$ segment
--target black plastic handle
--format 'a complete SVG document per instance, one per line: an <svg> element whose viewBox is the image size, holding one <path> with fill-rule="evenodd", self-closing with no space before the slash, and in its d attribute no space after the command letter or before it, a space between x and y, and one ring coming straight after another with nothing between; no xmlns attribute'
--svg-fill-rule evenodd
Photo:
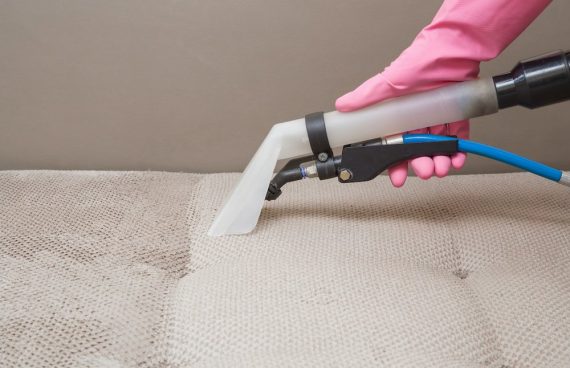
<svg viewBox="0 0 570 368"><path fill-rule="evenodd" d="M447 141L406 144L382 145L367 145L351 146L349 145L344 147L338 171L347 170L352 174L348 180L339 180L344 183L368 181L373 179L391 166L402 161L424 156L451 155L458 152L458 144L457 140L451 140Z"/></svg>

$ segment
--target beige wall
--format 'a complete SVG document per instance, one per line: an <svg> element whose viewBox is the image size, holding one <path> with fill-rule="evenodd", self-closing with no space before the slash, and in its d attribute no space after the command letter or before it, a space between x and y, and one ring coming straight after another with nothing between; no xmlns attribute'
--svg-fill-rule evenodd
<svg viewBox="0 0 570 368"><path fill-rule="evenodd" d="M243 168L273 123L295 118L309 112L332 109L334 99L378 71L408 45L419 29L433 17L441 1L397 0L244 0L240 1L220 0L0 0L0 169L48 168L53 169L142 169L204 172L238 170ZM496 116L474 120L472 135L474 139L503 147L570 170L570 123L570 102L536 111L513 109ZM560 48L570 49L570 1L556 1L500 58L483 66L485 75L509 70L516 60ZM466 171L500 171L505 167L480 159L471 159Z"/></svg>

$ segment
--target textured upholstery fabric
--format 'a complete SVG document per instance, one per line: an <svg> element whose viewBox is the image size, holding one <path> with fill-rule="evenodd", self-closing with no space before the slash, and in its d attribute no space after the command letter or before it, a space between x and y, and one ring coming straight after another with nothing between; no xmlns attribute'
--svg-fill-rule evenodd
<svg viewBox="0 0 570 368"><path fill-rule="evenodd" d="M305 181L287 185L278 201L267 204L255 232L246 236L211 238L205 232L238 176L234 174L201 175L147 172L0 172L0 367L120 367L141 366L160 367L347 366L368 367L570 367L570 197L568 189L526 174L459 176L425 182L412 178L404 189L394 190L385 177L364 184L342 185L334 181Z"/></svg>

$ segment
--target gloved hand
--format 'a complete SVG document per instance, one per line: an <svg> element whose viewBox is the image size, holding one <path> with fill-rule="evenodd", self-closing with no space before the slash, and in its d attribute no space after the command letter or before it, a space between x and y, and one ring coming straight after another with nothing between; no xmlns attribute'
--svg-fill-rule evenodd
<svg viewBox="0 0 570 368"><path fill-rule="evenodd" d="M386 99L435 88L450 83L474 79L479 75L479 62L493 59L517 37L549 4L551 0L445 0L432 22L419 33L411 45L381 73L368 80L354 90L337 99L335 108L343 113L359 109ZM434 175L441 177L447 176L451 166L459 170L464 164L466 157L465 153L458 153L452 157L442 156L417 158L411 161L411 166L418 177L428 179ZM445 125L438 125L413 132L452 135L462 138L469 138L469 121L461 121ZM394 187L401 187L407 178L408 162L403 162L389 169L390 178Z"/></svg>

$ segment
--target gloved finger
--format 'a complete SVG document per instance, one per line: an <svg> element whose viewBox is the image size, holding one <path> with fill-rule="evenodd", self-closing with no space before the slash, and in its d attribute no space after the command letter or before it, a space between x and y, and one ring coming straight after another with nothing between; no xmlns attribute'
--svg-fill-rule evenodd
<svg viewBox="0 0 570 368"><path fill-rule="evenodd" d="M394 187L398 188L403 186L407 178L408 167L408 163L409 162L405 161L392 166L388 170L389 176L392 183Z"/></svg>
<svg viewBox="0 0 570 368"><path fill-rule="evenodd" d="M337 111L344 112L348 112L360 109L381 101L385 99L399 96L405 93L394 86L380 73L367 80L354 90L338 98L335 104Z"/></svg>
<svg viewBox="0 0 570 368"><path fill-rule="evenodd" d="M449 172L451 165L451 158L448 156L435 156L433 159L435 175L440 178L447 176ZM444 124L433 126L428 128L429 134L442 135L446 135L450 134L448 125Z"/></svg>
<svg viewBox="0 0 570 368"><path fill-rule="evenodd" d="M416 175L422 179L426 180L432 177L434 172L434 164L433 160L429 157L421 157L410 160L410 163ZM429 128L423 128L419 129L408 132L414 134L425 134L429 133Z"/></svg>
<svg viewBox="0 0 570 368"><path fill-rule="evenodd" d="M451 156L451 163L454 168L458 170L462 168L465 164L467 158L467 154L462 152L459 152Z"/></svg>
<svg viewBox="0 0 570 368"><path fill-rule="evenodd" d="M458 138L467 139L469 138L470 128L470 124L468 120L464 120L466 121L461 121L449 124L449 134L457 136ZM451 162L452 166L456 169L460 169L464 166L467 156L465 153L460 152L451 156Z"/></svg>
<svg viewBox="0 0 570 368"><path fill-rule="evenodd" d="M442 178L448 175L451 165L452 160L451 157L447 156L435 156L433 159L435 175L440 178Z"/></svg>
<svg viewBox="0 0 570 368"><path fill-rule="evenodd" d="M432 177L434 173L434 162L432 158L428 157L419 157L419 158L412 159L410 163L416 175L422 179L426 180Z"/></svg>

